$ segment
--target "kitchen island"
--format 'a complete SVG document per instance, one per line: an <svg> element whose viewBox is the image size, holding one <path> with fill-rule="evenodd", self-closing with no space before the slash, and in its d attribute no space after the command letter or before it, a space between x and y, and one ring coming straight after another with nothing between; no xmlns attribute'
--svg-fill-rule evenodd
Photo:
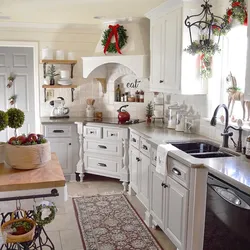
<svg viewBox="0 0 250 250"><path fill-rule="evenodd" d="M0 213L1 223L5 222L9 220L13 211L17 209L24 209L27 213L27 218L33 218L33 208L43 199L54 202L57 207L63 206L65 201L67 200L67 187L61 166L55 153L52 153L51 160L44 166L36 169L23 171L14 169L3 163L0 164ZM47 249L55 249L52 241L51 241L43 227L37 225L35 232L34 239L32 242L26 242L21 244L23 249L41 249L45 246L50 247ZM0 244L0 249L16 249L13 244ZM0 241L1 243L1 236Z"/></svg>

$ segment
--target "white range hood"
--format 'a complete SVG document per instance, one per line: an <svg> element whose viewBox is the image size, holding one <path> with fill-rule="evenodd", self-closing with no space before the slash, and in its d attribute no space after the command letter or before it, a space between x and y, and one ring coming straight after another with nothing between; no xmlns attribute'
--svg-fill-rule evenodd
<svg viewBox="0 0 250 250"><path fill-rule="evenodd" d="M87 79L90 75L93 77L106 77L106 66L111 63L119 64L124 66L128 68L139 78L149 78L150 69L149 52L150 52L149 45L150 31L149 20L145 18L138 18L136 19L126 19L118 20L114 21L104 22L103 26L103 30L107 29L110 24L113 25L117 23L124 26L127 31L128 36L129 36L127 45L122 48L122 55L118 54L109 53L108 52L106 56L103 51L103 46L101 45L102 33L98 43L96 47L94 55L90 57L82 57L83 65L83 77Z"/></svg>

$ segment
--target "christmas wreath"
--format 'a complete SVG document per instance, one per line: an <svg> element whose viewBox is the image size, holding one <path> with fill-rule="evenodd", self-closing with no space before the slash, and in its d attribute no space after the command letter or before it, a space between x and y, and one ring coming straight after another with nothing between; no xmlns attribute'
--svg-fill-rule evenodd
<svg viewBox="0 0 250 250"><path fill-rule="evenodd" d="M200 63L201 69L201 77L205 79L206 79L210 78L212 74L212 67L211 69L212 62L212 57L216 52L220 52L221 51L218 45L213 42L214 41L210 39L210 40L209 44L205 46L203 45L198 41L197 40L195 41L185 49L183 50L192 55L196 55L196 54L200 55L200 57L201 65Z"/></svg>
<svg viewBox="0 0 250 250"><path fill-rule="evenodd" d="M106 52L113 53L117 53L121 54L121 50L127 43L128 38L127 34L127 30L121 25L117 24L115 25L109 25L109 28L104 31L103 34L101 42L104 47L104 54L106 54ZM115 39L115 42L111 42L111 40L114 35Z"/></svg>
<svg viewBox="0 0 250 250"><path fill-rule="evenodd" d="M230 30L232 26L232 21L235 20L239 21L240 24L243 25L247 26L248 22L248 17L246 5L245 0L230 0L230 6L227 10L226 13L223 18L224 18L225 22L225 26L221 31L220 28L216 26L217 22L217 20L214 20L215 25L212 26L213 34L216 35L226 35Z"/></svg>
<svg viewBox="0 0 250 250"><path fill-rule="evenodd" d="M47 224L48 224L54 220L57 210L57 209L54 203L50 203L49 205L42 203L42 204L36 207L36 211L34 215L34 218L36 222L39 226L43 226ZM46 209L47 210L49 211L49 215L46 217L44 217L44 211L47 215L47 213Z"/></svg>

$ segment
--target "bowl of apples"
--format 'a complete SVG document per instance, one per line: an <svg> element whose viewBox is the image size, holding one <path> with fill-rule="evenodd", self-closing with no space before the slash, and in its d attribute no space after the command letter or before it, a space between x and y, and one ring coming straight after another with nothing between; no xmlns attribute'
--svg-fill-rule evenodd
<svg viewBox="0 0 250 250"><path fill-rule="evenodd" d="M28 135L22 135L15 137L11 137L8 142L5 146L5 162L10 166L16 169L26 170L38 168L44 166L47 162L51 160L51 154L50 143L45 139L43 135L39 134L32 133Z"/></svg>

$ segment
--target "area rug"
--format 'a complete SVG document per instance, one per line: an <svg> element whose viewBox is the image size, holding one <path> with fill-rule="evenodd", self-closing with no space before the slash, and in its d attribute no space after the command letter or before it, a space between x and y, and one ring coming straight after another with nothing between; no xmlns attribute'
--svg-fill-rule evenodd
<svg viewBox="0 0 250 250"><path fill-rule="evenodd" d="M83 197L73 198L73 202L79 227L81 233L83 244L85 250L132 250L136 249L153 250L162 250L161 246L158 243L132 206L127 199L125 195L117 194L115 195L102 195L87 197Z"/></svg>

